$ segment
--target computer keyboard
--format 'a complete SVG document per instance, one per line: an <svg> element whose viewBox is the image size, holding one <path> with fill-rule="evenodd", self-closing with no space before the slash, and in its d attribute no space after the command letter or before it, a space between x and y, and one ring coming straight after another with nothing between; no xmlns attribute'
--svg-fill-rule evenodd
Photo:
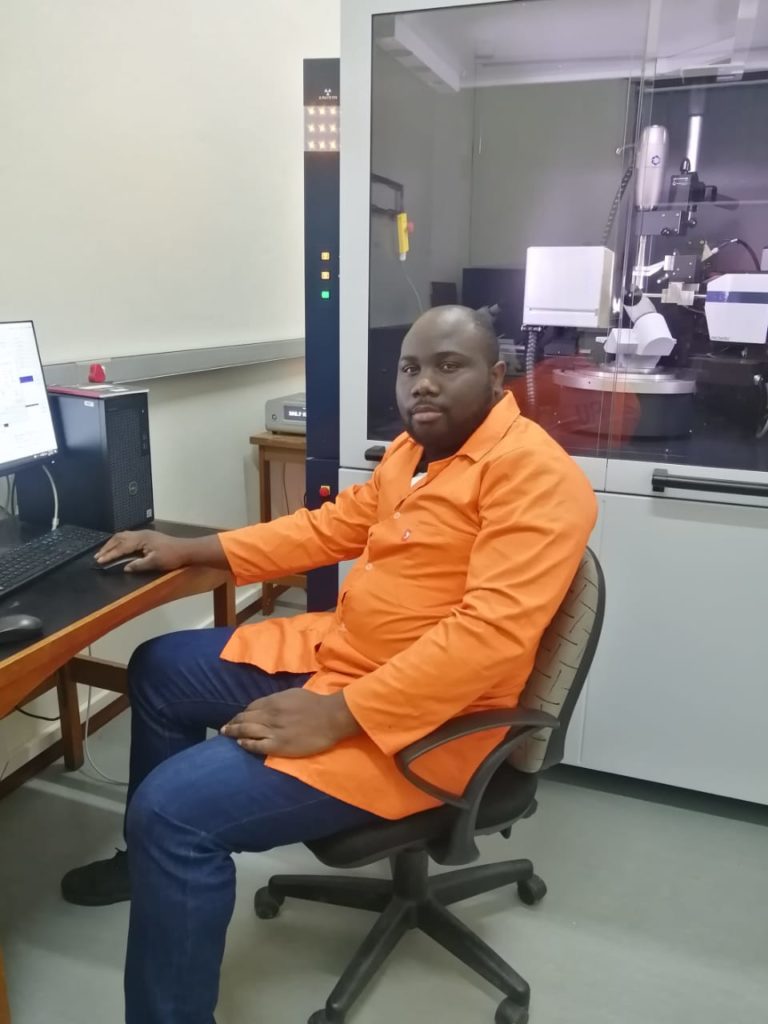
<svg viewBox="0 0 768 1024"><path fill-rule="evenodd" d="M9 551L0 553L0 599L6 595L105 543L110 534L78 526L62 525L56 529L22 544Z"/></svg>

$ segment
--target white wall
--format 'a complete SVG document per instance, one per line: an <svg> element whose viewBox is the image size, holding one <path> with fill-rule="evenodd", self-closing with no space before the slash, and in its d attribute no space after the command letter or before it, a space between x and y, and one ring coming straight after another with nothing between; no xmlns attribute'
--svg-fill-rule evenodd
<svg viewBox="0 0 768 1024"><path fill-rule="evenodd" d="M203 374L149 381L150 421L156 516L160 518L227 527L235 527L258 518L257 489L253 448L249 443L249 436L264 429L264 403L269 397L304 390L304 361L295 359Z"/></svg>
<svg viewBox="0 0 768 1024"><path fill-rule="evenodd" d="M4 241L0 249L0 319L35 317L46 361L60 361L78 352L88 358L125 310L103 301L101 262L112 260L111 271L126 274L126 303L136 301L142 322L140 351L147 339L160 340L164 348L183 326L183 344L212 344L212 331L221 342L303 336L303 209L301 111L301 58L338 54L339 0L222 0L216 6L202 0L66 0L6 0L0 7L0 131L5 141L0 163L0 184L15 175L10 193L0 188ZM258 478L249 436L263 429L265 398L304 389L302 359L148 382L156 516L228 528L258 520ZM205 190L209 174L222 169L219 128L201 113L198 166L179 167L175 134L148 134L131 114L134 91L144 111L143 62L157 74L161 57L170 82L180 75L209 75L213 88L244 84L230 94L233 116L247 114L264 143L257 160L240 161L238 153L226 155L235 184L246 180L254 202L245 209ZM77 228L85 209L68 201L45 165L45 146L84 138L95 107L101 109L108 145L116 145L118 133L98 89L101 77L113 75L115 61L124 62L131 47L131 62L123 66L125 91L119 113L135 144L147 144L150 172L118 193L103 190L90 160L93 139L67 175L82 175L94 200L88 215L103 220L103 247L84 245ZM196 216L210 233L211 247L196 252L169 243L162 231L129 254L127 244L139 242L132 222L137 191L157 205L158 214L180 213L175 192L185 173L197 177ZM92 649L99 656L124 662L140 640L175 629L209 624L211 599L199 596L162 608L116 631ZM13 714L0 723L0 773L12 771L56 737L56 728ZM204 265L212 273L210 294L235 288L253 312L254 336L234 336L196 291L196 275ZM24 266L14 266L11 236L18 238L23 217L30 239L56 225L57 244L24 249ZM302 501L303 481L290 466L287 481L289 505ZM35 281L45 279L49 303L45 317L38 316ZM34 157L26 175L10 145L11 138ZM36 701L31 710L55 715L55 699L51 695ZM80 116L61 122L63 99ZM275 509L282 510L282 480L274 488ZM263 82L257 93L252 87L256 71Z"/></svg>
<svg viewBox="0 0 768 1024"><path fill-rule="evenodd" d="M44 361L52 362L298 336L302 301L302 58L338 55L339 0L7 0L0 3L0 198L2 229L0 252L0 320L35 318Z"/></svg>

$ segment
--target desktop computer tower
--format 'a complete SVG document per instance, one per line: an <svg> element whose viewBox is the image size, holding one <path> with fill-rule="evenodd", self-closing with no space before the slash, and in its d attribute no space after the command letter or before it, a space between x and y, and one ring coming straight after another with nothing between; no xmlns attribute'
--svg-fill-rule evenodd
<svg viewBox="0 0 768 1024"><path fill-rule="evenodd" d="M154 518L147 392L106 386L95 388L49 388L49 398L60 451L48 465L59 494L59 522L111 532L140 527ZM43 524L50 523L53 516L53 495L50 482L39 465L21 471L15 476L19 516L22 521Z"/></svg>

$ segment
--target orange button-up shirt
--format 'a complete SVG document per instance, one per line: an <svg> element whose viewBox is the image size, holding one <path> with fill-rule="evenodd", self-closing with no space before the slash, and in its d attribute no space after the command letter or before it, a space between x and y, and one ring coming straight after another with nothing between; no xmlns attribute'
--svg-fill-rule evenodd
<svg viewBox="0 0 768 1024"><path fill-rule="evenodd" d="M512 395L506 395L455 456L430 464L426 475L411 485L423 449L405 433L394 441L368 483L351 487L323 507L219 535L237 584L271 579L348 559L357 559L341 590L335 611L271 620L239 628L222 651L223 659L253 664L268 672L314 673L306 688L327 695L342 689L349 709L363 731L322 753L303 758L268 757L267 764L342 800L392 820L436 805L436 801L408 782L394 764L394 754L459 714L515 706L530 673L542 633L552 619L576 571L596 517L596 499L582 471L540 427L521 416ZM423 777L452 792L461 792L477 766L504 734L503 729L459 739L424 756L413 766Z"/></svg>

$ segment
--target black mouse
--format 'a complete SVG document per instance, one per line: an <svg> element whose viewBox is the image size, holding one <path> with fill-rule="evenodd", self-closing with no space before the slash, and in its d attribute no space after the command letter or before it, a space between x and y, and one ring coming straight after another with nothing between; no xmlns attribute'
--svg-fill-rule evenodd
<svg viewBox="0 0 768 1024"><path fill-rule="evenodd" d="M7 644L14 643L40 635L43 630L43 622L38 618L25 614L15 614L0 617L0 644Z"/></svg>
<svg viewBox="0 0 768 1024"><path fill-rule="evenodd" d="M136 560L139 556L135 554L121 557L105 563L96 563L99 569L106 573L124 572L125 566Z"/></svg>

